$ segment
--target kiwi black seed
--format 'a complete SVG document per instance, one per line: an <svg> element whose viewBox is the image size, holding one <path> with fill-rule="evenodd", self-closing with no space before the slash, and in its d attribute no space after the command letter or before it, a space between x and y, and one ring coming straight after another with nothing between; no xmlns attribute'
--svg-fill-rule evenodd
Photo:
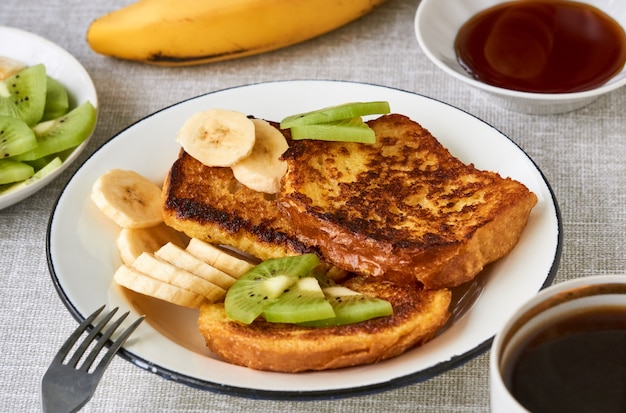
<svg viewBox="0 0 626 413"><path fill-rule="evenodd" d="M266 308L277 300L280 295L300 278L308 275L313 269L319 265L319 258L314 254L305 254L303 255L269 259L254 267L235 282L227 292L224 303L226 314L232 319L248 324L255 320Z"/></svg>

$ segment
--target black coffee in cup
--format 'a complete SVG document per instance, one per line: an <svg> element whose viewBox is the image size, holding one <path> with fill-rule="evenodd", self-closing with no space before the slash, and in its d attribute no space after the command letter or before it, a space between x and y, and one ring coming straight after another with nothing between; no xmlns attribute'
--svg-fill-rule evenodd
<svg viewBox="0 0 626 413"><path fill-rule="evenodd" d="M546 324L534 330L521 340L517 348L512 351L503 373L504 382L513 396L527 409L533 413L552 412L600 412L604 413L619 412L626 413L626 306L601 306L594 308L588 308L569 314L563 318Z"/></svg>

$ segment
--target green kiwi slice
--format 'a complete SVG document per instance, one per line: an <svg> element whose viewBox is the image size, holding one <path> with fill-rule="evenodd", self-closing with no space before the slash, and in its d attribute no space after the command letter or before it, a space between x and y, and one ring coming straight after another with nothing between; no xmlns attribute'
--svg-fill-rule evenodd
<svg viewBox="0 0 626 413"><path fill-rule="evenodd" d="M376 143L376 137L374 131L358 117L347 119L320 124L314 124L291 127L291 137L295 140L307 139L331 141L337 141L363 143Z"/></svg>
<svg viewBox="0 0 626 413"><path fill-rule="evenodd" d="M37 146L33 149L27 152L18 155L15 159L23 161L30 161L66 150L77 146L85 140L91 133L95 127L97 115L95 108L88 100L62 117L52 120L40 123L33 128L37 141Z"/></svg>
<svg viewBox="0 0 626 413"><path fill-rule="evenodd" d="M318 257L314 254L303 254L305 255L284 257L266 260L254 267L235 282L227 292L224 303L225 311L229 318L247 324L252 323L268 307L277 300L280 295L300 278L308 275L320 262Z"/></svg>
<svg viewBox="0 0 626 413"><path fill-rule="evenodd" d="M45 66L42 64L37 64L26 68L5 80L0 91L0 99L5 100L0 106L1 111L0 114L12 116L11 114L17 112L20 118L30 126L34 125L40 121L43 115L45 106L47 85L47 78Z"/></svg>
<svg viewBox="0 0 626 413"><path fill-rule="evenodd" d="M9 159L2 159L0 162L0 185L12 183L25 180L33 176L34 174L34 168L27 164Z"/></svg>
<svg viewBox="0 0 626 413"><path fill-rule="evenodd" d="M47 83L44 112L41 121L45 121L58 118L68 113L69 109L69 97L66 89L60 82L49 76L47 76Z"/></svg>
<svg viewBox="0 0 626 413"><path fill-rule="evenodd" d="M0 159L6 158L18 155L33 149L37 146L37 141L34 132L25 122L18 118L9 116L4 116L0 115Z"/></svg>
<svg viewBox="0 0 626 413"><path fill-rule="evenodd" d="M8 96L8 90L4 87L4 84L0 82L0 116L3 116L17 118L21 120L18 108Z"/></svg>
<svg viewBox="0 0 626 413"><path fill-rule="evenodd" d="M11 191L17 190L30 185L41 179L55 170L61 166L63 162L60 157L55 157L49 161L39 169L35 168L35 172L32 176L28 176L15 182L14 184L0 187L0 193L7 193Z"/></svg>
<svg viewBox="0 0 626 413"><path fill-rule="evenodd" d="M281 129L286 129L300 126L327 123L347 119L370 115L390 113L390 106L388 102L384 101L371 101L369 102L352 102L325 108L309 112L289 116L282 120L280 124Z"/></svg>
<svg viewBox="0 0 626 413"><path fill-rule="evenodd" d="M299 279L280 296L277 301L267 307L262 314L265 319L270 322L281 323L300 323L315 320L331 318L336 317L332 305L327 301L323 292L316 278L312 276L308 276Z"/></svg>
<svg viewBox="0 0 626 413"><path fill-rule="evenodd" d="M351 324L379 317L393 315L393 309L391 304L387 301L356 292L345 287L339 286L333 286L322 289L326 298L331 305L335 313L335 317L317 320L301 323L302 326L317 327L336 326L340 325Z"/></svg>

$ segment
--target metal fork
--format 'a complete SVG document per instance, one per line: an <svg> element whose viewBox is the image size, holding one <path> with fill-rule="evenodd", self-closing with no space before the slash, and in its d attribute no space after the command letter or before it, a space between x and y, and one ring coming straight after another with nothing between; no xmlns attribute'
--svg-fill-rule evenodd
<svg viewBox="0 0 626 413"><path fill-rule="evenodd" d="M107 352L102 355L99 362L95 368L91 369L92 364L96 361L102 349L115 331L129 314L129 312L124 313L105 330L104 329L117 311L117 306L103 317L91 330L77 348L72 357L66 362L71 349L77 345L80 338L106 306L102 306L83 321L62 346L44 375L42 381L42 403L43 411L47 413L75 412L85 405L91 398L106 368L122 345L143 320L143 315L132 323L109 347ZM83 358L83 354L92 346L91 351Z"/></svg>

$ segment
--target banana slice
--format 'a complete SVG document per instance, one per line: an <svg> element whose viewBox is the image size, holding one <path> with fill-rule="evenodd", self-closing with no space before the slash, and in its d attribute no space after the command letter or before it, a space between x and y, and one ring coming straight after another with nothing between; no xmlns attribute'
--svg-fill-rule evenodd
<svg viewBox="0 0 626 413"><path fill-rule="evenodd" d="M143 228L155 226L162 222L161 197L161 188L147 178L133 171L117 169L113 169L99 176L92 188L91 198L104 214L123 228Z"/></svg>
<svg viewBox="0 0 626 413"><path fill-rule="evenodd" d="M186 242L184 241L185 237L180 233L164 223L161 223L155 226L146 228L123 228L120 233L116 241L116 245L123 263L131 265L140 254L144 252L148 252L153 253L163 246L169 243L179 247L184 248Z"/></svg>
<svg viewBox="0 0 626 413"><path fill-rule="evenodd" d="M226 290L235 283L236 279L222 271L208 264L174 243L169 242L165 244L154 253L159 258L208 281Z"/></svg>
<svg viewBox="0 0 626 413"><path fill-rule="evenodd" d="M279 159L282 154L288 149L288 144L283 134L266 121L261 119L252 119L255 128L256 140L251 154L231 166L234 176L240 183L253 190L266 193L273 194L277 193L280 189L280 183L282 176L287 172L287 163Z"/></svg>
<svg viewBox="0 0 626 413"><path fill-rule="evenodd" d="M206 166L215 167L228 167L246 157L252 152L255 142L255 128L253 122L242 113L236 111L221 109L212 109L199 112L190 117L183 125L178 134L177 140L186 152Z"/></svg>
<svg viewBox="0 0 626 413"><path fill-rule="evenodd" d="M226 291L222 288L206 280L188 272L160 259L153 254L144 252L132 263L132 268L153 278L186 290L204 297L211 302L215 302L224 298Z"/></svg>
<svg viewBox="0 0 626 413"><path fill-rule="evenodd" d="M178 305L190 308L198 309L206 301L204 297L188 290L172 285L154 278L146 274L142 273L131 267L126 265L121 265L114 274L114 279L116 283L124 287L139 293L166 301Z"/></svg>
<svg viewBox="0 0 626 413"><path fill-rule="evenodd" d="M195 238L192 238L187 246L187 251L212 266L237 279L254 267L254 265L245 260L234 256L213 245Z"/></svg>

